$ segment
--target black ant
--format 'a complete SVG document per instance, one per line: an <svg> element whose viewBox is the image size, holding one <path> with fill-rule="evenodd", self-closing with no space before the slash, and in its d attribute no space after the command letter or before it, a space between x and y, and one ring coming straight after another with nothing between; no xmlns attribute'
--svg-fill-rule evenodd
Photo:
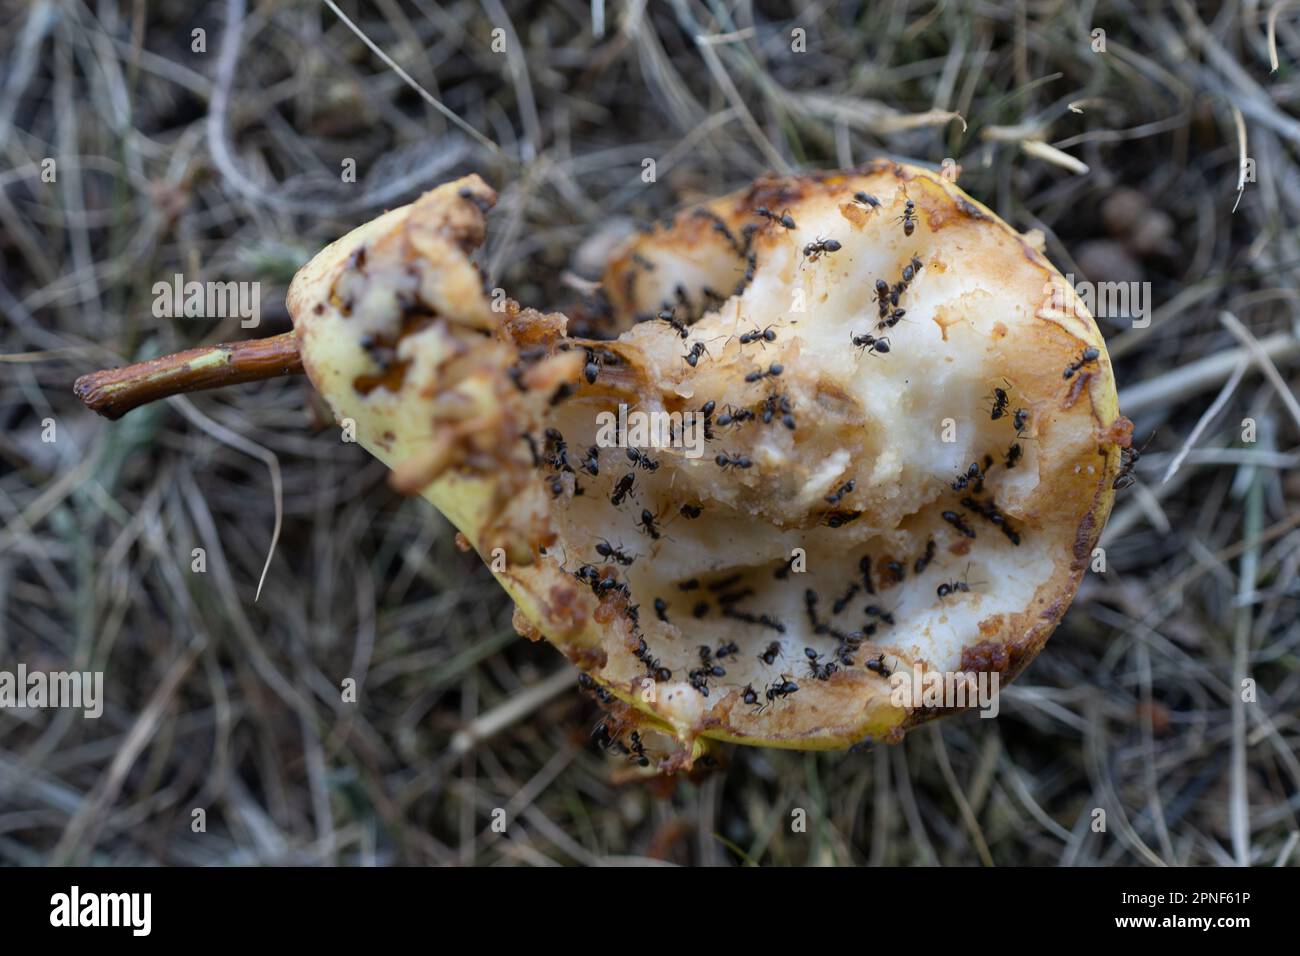
<svg viewBox="0 0 1300 956"><path fill-rule="evenodd" d="M715 462L720 468L735 467L745 469L752 467L752 462L748 457L739 455L724 453L719 453L715 458Z"/></svg>
<svg viewBox="0 0 1300 956"><path fill-rule="evenodd" d="M778 641L772 641L768 646L765 651L758 655L760 660L770 666L774 665L777 657L781 654L781 643Z"/></svg>
<svg viewBox="0 0 1300 956"><path fill-rule="evenodd" d="M883 609L876 605L869 605L864 608L864 613L869 616L877 618L883 623L891 627L895 625L895 619L891 612Z"/></svg>
<svg viewBox="0 0 1300 956"><path fill-rule="evenodd" d="M900 322L906 315L906 310L901 308L895 308L886 315L882 310L881 319L878 323L878 329L885 329L892 328Z"/></svg>
<svg viewBox="0 0 1300 956"><path fill-rule="evenodd" d="M995 387L993 391L994 395L994 399L991 411L991 420L998 420L1005 414L1009 401L1009 397L1007 391L999 387Z"/></svg>
<svg viewBox="0 0 1300 956"><path fill-rule="evenodd" d="M584 374L588 384L595 384L600 370L601 364L599 357L591 350L587 350L587 360L584 369Z"/></svg>
<svg viewBox="0 0 1300 956"><path fill-rule="evenodd" d="M905 285L909 285L923 268L923 263L915 254L904 268L902 274L902 280Z"/></svg>
<svg viewBox="0 0 1300 956"><path fill-rule="evenodd" d="M833 615L838 615L842 613L852 599L860 589L860 585L856 583L851 583L845 594L833 602L832 607Z"/></svg>
<svg viewBox="0 0 1300 956"><path fill-rule="evenodd" d="M859 518L863 512L859 510L855 511L844 511L839 510L827 512L827 526L831 528L839 528L851 523Z"/></svg>
<svg viewBox="0 0 1300 956"><path fill-rule="evenodd" d="M714 653L714 657L718 659L736 655L739 651L739 647L737 643L733 641L729 641L719 646Z"/></svg>
<svg viewBox="0 0 1300 956"><path fill-rule="evenodd" d="M993 503L982 503L970 497L963 497L960 502L962 506L986 519L999 528L1014 545L1020 545L1020 534L1010 527L1005 517ZM974 537L973 533L969 536Z"/></svg>
<svg viewBox="0 0 1300 956"><path fill-rule="evenodd" d="M681 505L680 512L686 519L695 519L701 516L703 510L701 506L689 504Z"/></svg>
<svg viewBox="0 0 1300 956"><path fill-rule="evenodd" d="M744 689L742 699L744 704L756 707L759 707L759 699L757 691L755 691L751 684L747 684Z"/></svg>
<svg viewBox="0 0 1300 956"><path fill-rule="evenodd" d="M915 203L909 199L905 203L903 214L893 220L902 222L905 236L909 237L913 234L915 227Z"/></svg>
<svg viewBox="0 0 1300 956"><path fill-rule="evenodd" d="M659 531L655 525L655 518L652 512L648 509L643 509L639 521L637 522L639 530L648 534L653 540L658 540L661 536Z"/></svg>
<svg viewBox="0 0 1300 956"><path fill-rule="evenodd" d="M616 507L621 505L627 496L633 489L636 477L635 472L630 472L619 480L610 499L611 503Z"/></svg>
<svg viewBox="0 0 1300 956"><path fill-rule="evenodd" d="M805 654L809 662L810 676L823 681L827 680L838 668L834 662L820 663L821 656L812 647L805 647Z"/></svg>
<svg viewBox="0 0 1300 956"><path fill-rule="evenodd" d="M668 623L667 611L668 605L664 599L656 597L653 603L657 618L662 622Z"/></svg>
<svg viewBox="0 0 1300 956"><path fill-rule="evenodd" d="M707 354L707 349L702 342L696 342L691 347L689 351L683 357L690 367L695 368L701 355Z"/></svg>
<svg viewBox="0 0 1300 956"><path fill-rule="evenodd" d="M1114 490L1122 490L1131 486L1136 480L1133 474L1134 469L1141 456L1141 452L1136 448L1126 448L1121 450L1120 456L1121 468L1114 480L1112 486Z"/></svg>
<svg viewBox="0 0 1300 956"><path fill-rule="evenodd" d="M601 539L595 546L595 552L607 560L616 561L625 566L631 565L633 563L635 556L629 556L619 548L612 545L605 539Z"/></svg>
<svg viewBox="0 0 1300 956"><path fill-rule="evenodd" d="M783 365L779 363L771 363L766 371L758 370L745 375L745 383L754 383L768 377L778 377L783 373L784 369Z"/></svg>
<svg viewBox="0 0 1300 956"><path fill-rule="evenodd" d="M874 196L862 191L854 193L854 200L860 204L872 208L878 208L881 202Z"/></svg>
<svg viewBox="0 0 1300 956"><path fill-rule="evenodd" d="M890 350L890 344L887 337L878 338L867 333L851 334L851 342L862 350L877 354L887 354Z"/></svg>
<svg viewBox="0 0 1300 956"><path fill-rule="evenodd" d="M878 674L883 677L890 677L892 672L884 663L884 655L882 652L877 658L868 660L865 666L870 670Z"/></svg>
<svg viewBox="0 0 1300 956"><path fill-rule="evenodd" d="M1121 467L1112 484L1113 489L1122 490L1132 485L1136 480L1133 474L1136 465L1140 459L1143 452L1154 436L1154 431L1140 449L1132 446L1128 448L1121 449L1120 457Z"/></svg>
<svg viewBox="0 0 1300 956"><path fill-rule="evenodd" d="M765 694L767 700L771 702L779 698L783 698L796 693L799 689L798 685L789 679L787 675L781 675L780 679L774 682L766 689Z"/></svg>
<svg viewBox="0 0 1300 956"><path fill-rule="evenodd" d="M936 552L936 545L933 536L927 540L925 551L923 555L917 559L914 565L914 573L921 574L929 565L934 559Z"/></svg>
<svg viewBox="0 0 1300 956"><path fill-rule="evenodd" d="M1024 429L1028 422L1030 417L1029 411L1023 408L1015 409L1013 420L1013 424L1019 437L1025 437L1023 434Z"/></svg>
<svg viewBox="0 0 1300 956"><path fill-rule="evenodd" d="M667 323L677 332L682 339L686 339L689 335L689 330L686 325L675 317L675 312L671 311L661 311L656 318Z"/></svg>
<svg viewBox="0 0 1300 956"><path fill-rule="evenodd" d="M951 488L956 491L965 490L968 485L978 492L982 489L982 484L985 476L984 471L993 464L991 457L986 456L983 470L977 462L972 462L968 469L957 477L951 484Z"/></svg>
<svg viewBox="0 0 1300 956"><path fill-rule="evenodd" d="M727 405L728 411L722 415L717 419L717 423L720 427L724 427L734 424L740 424L756 417L753 411L746 409L735 409L733 406Z"/></svg>
<svg viewBox="0 0 1300 956"><path fill-rule="evenodd" d="M859 569L862 575L864 590L871 595L876 593L875 587L872 581L871 574L872 559L870 555L864 555L859 562Z"/></svg>
<svg viewBox="0 0 1300 956"><path fill-rule="evenodd" d="M803 249L803 256L809 261L817 261L823 255L841 250L841 244L838 240L818 238L814 241L805 245Z"/></svg>
<svg viewBox="0 0 1300 956"><path fill-rule="evenodd" d="M1069 365L1064 371L1063 378L1067 380L1072 377L1086 365L1097 360L1101 352L1095 347L1088 347L1082 351L1078 359Z"/></svg>
<svg viewBox="0 0 1300 956"><path fill-rule="evenodd" d="M1008 449L1005 459L1005 467L1011 469L1015 467L1021 458L1023 453L1021 445L1015 441Z"/></svg>
<svg viewBox="0 0 1300 956"><path fill-rule="evenodd" d="M792 217L786 211L778 216L765 206L760 206L754 211L759 215L779 224L788 230L792 230L796 228L796 224Z"/></svg>
<svg viewBox="0 0 1300 956"><path fill-rule="evenodd" d="M969 593L970 589L967 581L957 580L942 583L937 587L936 592L937 596L941 599L958 592L965 593Z"/></svg>
<svg viewBox="0 0 1300 956"><path fill-rule="evenodd" d="M854 479L850 479L838 488L833 494L826 496L824 500L831 505L837 505L844 496L853 492L856 484Z"/></svg>
<svg viewBox="0 0 1300 956"><path fill-rule="evenodd" d="M594 477L599 475L599 450L596 445L588 448L586 455L580 465L587 473Z"/></svg>
<svg viewBox="0 0 1300 956"><path fill-rule="evenodd" d="M783 425L790 430L795 430L796 423L792 413L792 406L787 396L772 393L767 398L764 403L761 419L764 424L769 424L780 410Z"/></svg>
<svg viewBox="0 0 1300 956"><path fill-rule="evenodd" d="M637 449L629 447L626 451L628 460L635 466L638 466L650 472L656 471L659 467L659 462L651 458Z"/></svg>
<svg viewBox="0 0 1300 956"><path fill-rule="evenodd" d="M770 343L776 341L777 335L771 325L762 330L757 329L741 334L739 338L740 344L745 345L755 342L764 343Z"/></svg>
<svg viewBox="0 0 1300 956"><path fill-rule="evenodd" d="M891 290L889 284L883 279L878 278L875 283L876 300L879 305L881 317L884 317L891 303Z"/></svg>
<svg viewBox="0 0 1300 956"><path fill-rule="evenodd" d="M976 535L973 529L968 526L960 514L954 511L943 511L941 517L960 533L968 538L974 539Z"/></svg>

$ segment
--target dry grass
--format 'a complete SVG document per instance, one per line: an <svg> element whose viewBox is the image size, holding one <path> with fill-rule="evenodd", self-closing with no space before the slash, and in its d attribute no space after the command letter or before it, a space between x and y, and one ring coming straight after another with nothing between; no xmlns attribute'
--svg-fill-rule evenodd
<svg viewBox="0 0 1300 956"><path fill-rule="evenodd" d="M8 11L0 37L0 310L5 316L0 385L0 667L104 669L108 704L98 722L64 711L0 712L0 863L543 863L652 858L694 863L1197 865L1300 862L1300 669L1296 574L1300 558L1295 381L1300 34L1294 9L1276 18L1277 73L1269 74L1268 4L1090 2L801 4L793 15L774 4L380 0L341 8L410 78L406 83L329 8L311 3L35 2ZM111 426L78 408L69 387L76 374L124 360L246 335L235 320L155 320L150 286L173 275L262 282L262 336L287 329L282 293L293 270L327 239L451 175L475 169L503 191L486 262L493 278L528 305L563 305L577 298L561 273L584 270L601 246L584 239L740 184L766 169L848 165L882 155L963 165L961 184L1021 229L1043 229L1052 259L1078 277L1149 280L1156 309L1149 329L1103 319L1128 413L1150 445L1107 530L1108 573L1092 576L1045 653L1004 697L1000 719L952 718L874 752L815 755L741 749L725 774L666 793L610 783L611 762L588 741L596 711L567 686L558 654L513 637L508 604L476 557L458 552L441 517L388 491L383 467L327 429L304 380L278 381L146 408ZM273 530L275 480L283 480L284 528L259 602L253 600ZM1258 177L1236 195L1243 134ZM489 736L467 749L456 731L483 717ZM1215 402L1237 363L1233 349L1254 361ZM659 184L639 181L642 158L657 158ZM207 549L207 574L190 573L191 548ZM1143 198L1126 218L1116 211L1125 188ZM361 685L356 705L339 700L345 676ZM792 28L806 29L808 53L790 53ZM191 52L192 28L206 28L208 53ZM356 159L358 183L339 182L343 159ZM1241 677L1256 681L1257 703L1240 702ZM192 808L207 809L207 832L191 832ZM1106 29L1107 52L1089 49L1091 28ZM507 810L508 833L492 833L492 809ZM1164 472L1192 437L1195 444L1167 483ZM58 182L41 182L41 159L53 156ZM807 833L791 832L792 809L807 811ZM491 51L493 28L505 29L508 54ZM1259 341L1280 371L1259 374ZM1107 811L1107 833L1091 832L1094 807ZM1240 422L1257 421L1258 441L1242 443ZM39 440L44 418L57 422L57 442ZM530 705L501 712L532 686Z"/></svg>

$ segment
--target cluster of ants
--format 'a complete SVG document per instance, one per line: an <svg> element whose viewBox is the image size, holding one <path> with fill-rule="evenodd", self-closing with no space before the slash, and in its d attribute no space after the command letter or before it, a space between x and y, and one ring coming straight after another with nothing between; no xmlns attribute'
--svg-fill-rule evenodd
<svg viewBox="0 0 1300 956"><path fill-rule="evenodd" d="M846 632L834 626L832 619L845 611L857 594L876 595L869 554L861 559L862 582L853 582L831 604L832 618L823 619L819 612L819 596L811 588L805 591L805 606L813 633L834 637L839 644L829 657L812 647L803 648L810 679L826 681L842 667L853 667L864 640L895 621L892 613L873 602L863 608L868 620L860 630ZM974 462L950 483L952 491L963 492L959 510L943 510L942 519L964 538L977 536L963 514L970 513L998 528L1016 546L1021 537L993 502L979 499L994 458L986 454L981 462ZM713 400L703 406L706 439L714 439L713 427L728 427L760 419L766 424L779 419L789 430L796 428L791 404L785 396L772 391L755 409L727 406L719 416ZM876 332L889 330L906 316L899 302L924 265L913 255L895 284L879 279L875 285L879 316ZM784 633L786 625L766 614L753 614L737 605L755 592L750 588L730 590L740 576L708 585L724 617ZM710 692L709 682L726 676L724 661L740 652L734 640L715 648L699 645L699 665L687 672L691 686L706 697ZM739 240L717 215L702 209L696 214L713 220L713 227L747 263L746 277L735 290L738 295L752 279L755 262L752 241L758 226L745 226ZM798 692L799 684L783 673L760 692L748 683L742 690L742 701L760 711ZM1024 440L1031 413L1025 408L1011 408L1010 382L1007 389L994 387L990 415L993 422L1009 416L1018 439ZM538 452L530 437L535 464L547 466L558 474L575 473L559 432L549 429L544 452ZM633 468L615 484L610 502L617 507L633 492L637 469L655 472L659 463L632 448L626 453ZM630 599L629 589L589 564L575 572L598 596L615 590ZM656 681L670 681L673 672L652 655L643 636L634 654ZM630 566L635 556L601 538L594 550L607 562ZM740 333L741 346L774 344L779 333L770 326ZM803 247L804 258L811 262L842 247L837 240L819 238ZM1062 374L1067 382L1100 357L1098 348L1085 348ZM890 350L887 337L853 334L853 345L882 354ZM1136 449L1125 449L1116 489L1132 483L1131 470L1140 455ZM688 325L678 317L678 308L667 308L657 315L685 340L691 335ZM940 600L972 590L967 580L945 580L935 587ZM918 576L932 564L937 548L932 536L911 566ZM753 462L743 454L721 453L714 457L719 468L750 468ZM797 228L791 215L760 207L756 213L782 229ZM607 355L589 348L584 372L589 383L594 382ZM747 384L779 377L785 368L776 362L745 375ZM888 561L882 569L882 580L901 583L908 569L902 562ZM775 667L784 645L775 639L757 656L764 664ZM660 538L654 514L643 508L638 530L654 539ZM855 490L852 478L824 498L833 508ZM823 517L834 528L855 519L861 512L835 510ZM1001 462L1014 469L1024 455L1020 441L1013 441ZM891 673L882 653L863 662L866 668L886 678ZM914 202L907 200L902 217L904 235L912 235L916 222ZM682 357L693 369L708 349L698 341ZM617 745L644 765L643 747L634 731L631 746ZM578 466L593 476L599 473L595 447ZM678 509L684 518L699 518L704 508L688 501ZM658 620L668 622L669 602L657 596L653 604ZM697 619L707 616L712 605L700 599L691 610ZM859 192L854 200L872 208L880 205L875 198ZM678 307L690 307L683 288L677 287ZM602 700L613 697L585 674ZM699 588L698 580L678 583L682 592ZM791 561L775 571L779 580L789 575ZM628 607L627 614L636 624L636 607Z"/></svg>

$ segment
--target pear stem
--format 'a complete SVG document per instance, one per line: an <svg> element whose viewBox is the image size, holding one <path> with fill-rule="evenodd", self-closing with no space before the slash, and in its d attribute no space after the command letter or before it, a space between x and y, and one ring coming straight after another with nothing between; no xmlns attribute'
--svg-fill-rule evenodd
<svg viewBox="0 0 1300 956"><path fill-rule="evenodd" d="M139 406L178 394L267 379L288 374L302 374L303 366L294 331L259 339L201 347L155 358L123 367L98 371L79 377L74 384L73 391L86 407L111 420L117 419Z"/></svg>

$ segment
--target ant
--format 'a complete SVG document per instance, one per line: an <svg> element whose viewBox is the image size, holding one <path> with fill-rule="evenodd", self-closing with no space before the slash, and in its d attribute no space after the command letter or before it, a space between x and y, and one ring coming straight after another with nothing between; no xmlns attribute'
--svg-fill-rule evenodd
<svg viewBox="0 0 1300 956"><path fill-rule="evenodd" d="M1134 469L1142 454L1142 450L1135 447L1121 449L1120 457L1121 467L1112 484L1113 490L1122 490L1131 486L1136 480L1133 474ZM1150 442L1151 438L1148 438L1147 443L1143 445L1143 450Z"/></svg>
<svg viewBox="0 0 1300 956"><path fill-rule="evenodd" d="M923 263L917 256L913 255L908 265L904 267L902 274L902 278L905 285L910 284L918 273L923 269Z"/></svg>
<svg viewBox="0 0 1300 956"><path fill-rule="evenodd" d="M754 211L759 215L779 224L788 230L792 230L796 228L796 223L786 210L778 216L765 206L760 206Z"/></svg>
<svg viewBox="0 0 1300 956"><path fill-rule="evenodd" d="M874 604L864 607L864 613L871 617L875 617L888 626L894 626L895 619L891 612L885 610Z"/></svg>
<svg viewBox="0 0 1300 956"><path fill-rule="evenodd" d="M859 562L859 569L862 575L864 590L870 594L875 594L876 590L871 577L872 559L870 555L864 555Z"/></svg>
<svg viewBox="0 0 1300 956"><path fill-rule="evenodd" d="M994 503L982 503L970 497L963 497L960 502L962 506L986 519L999 528L1014 545L1020 545L1020 535L1008 523L1005 515L1001 513ZM974 537L973 533L969 536Z"/></svg>
<svg viewBox="0 0 1300 956"><path fill-rule="evenodd" d="M1009 401L1008 391L996 386L993 391L994 395L994 399L991 411L991 420L999 420L1005 414Z"/></svg>
<svg viewBox="0 0 1300 956"><path fill-rule="evenodd" d="M863 350L876 354L887 354L890 350L890 344L887 337L878 338L867 333L851 335L852 344Z"/></svg>
<svg viewBox="0 0 1300 956"><path fill-rule="evenodd" d="M715 658L720 659L731 656L735 656L739 651L739 647L737 643L733 641L729 641L719 646L714 653Z"/></svg>
<svg viewBox="0 0 1300 956"><path fill-rule="evenodd" d="M809 661L810 675L814 678L825 681L839 668L834 662L820 663L821 656L812 647L805 647L805 654Z"/></svg>
<svg viewBox="0 0 1300 956"><path fill-rule="evenodd" d="M924 554L915 561L914 568L914 573L921 574L934 559L936 552L936 545L932 536L927 541Z"/></svg>
<svg viewBox="0 0 1300 956"><path fill-rule="evenodd" d="M838 240L818 238L814 241L805 245L803 249L803 256L809 261L817 261L823 255L841 250L841 244Z"/></svg>
<svg viewBox="0 0 1300 956"><path fill-rule="evenodd" d="M852 522L861 516L862 511L832 511L827 514L827 526L831 528L839 528Z"/></svg>
<svg viewBox="0 0 1300 956"><path fill-rule="evenodd" d="M1078 359L1069 365L1064 371L1063 378L1067 380L1071 378L1086 365L1097 360L1101 352L1095 347L1088 347L1082 351Z"/></svg>
<svg viewBox="0 0 1300 956"><path fill-rule="evenodd" d="M954 511L943 511L941 517L960 533L966 537L972 539L976 537L974 530L969 527L959 513Z"/></svg>
<svg viewBox="0 0 1300 956"><path fill-rule="evenodd" d="M776 340L777 335L771 325L762 330L755 329L749 332L743 333L739 338L740 344L745 345L755 342L764 343L770 343Z"/></svg>
<svg viewBox="0 0 1300 956"><path fill-rule="evenodd" d="M860 585L852 582L844 595L833 602L832 607L833 615L840 615L860 589Z"/></svg>
<svg viewBox="0 0 1300 956"><path fill-rule="evenodd" d="M707 349L702 342L696 342L691 346L689 351L683 357L689 366L693 368L697 367L700 356L707 353Z"/></svg>
<svg viewBox="0 0 1300 956"><path fill-rule="evenodd" d="M878 674L883 677L890 677L892 672L884 663L884 655L882 652L877 658L868 660L865 666L870 670Z"/></svg>
<svg viewBox="0 0 1300 956"><path fill-rule="evenodd" d="M777 656L781 655L781 643L778 641L772 641L768 646L765 651L758 655L760 660L770 666L774 666Z"/></svg>
<svg viewBox="0 0 1300 956"><path fill-rule="evenodd" d="M747 409L736 409L732 406L728 405L729 410L717 419L717 424L721 427L725 427L732 424L740 424L744 422L755 418L755 413Z"/></svg>
<svg viewBox="0 0 1300 956"><path fill-rule="evenodd" d="M639 521L637 522L639 530L648 534L653 540L657 540L662 536L655 525L655 518L652 512L648 509L643 509Z"/></svg>
<svg viewBox="0 0 1300 956"><path fill-rule="evenodd" d="M796 429L796 423L792 413L792 406L787 396L773 393L766 398L761 416L763 424L769 424L776 415L778 407L781 413L783 426L792 431Z"/></svg>
<svg viewBox="0 0 1300 956"><path fill-rule="evenodd" d="M767 700L771 702L779 698L783 698L793 694L799 690L798 685L789 679L788 676L783 674L779 680L775 681L766 689L765 694Z"/></svg>
<svg viewBox="0 0 1300 956"><path fill-rule="evenodd" d="M854 201L862 205L872 208L878 208L881 202L874 196L862 191L854 193Z"/></svg>
<svg viewBox="0 0 1300 956"><path fill-rule="evenodd" d="M667 611L668 605L664 599L656 597L653 603L657 618L662 622L668 623Z"/></svg>
<svg viewBox="0 0 1300 956"><path fill-rule="evenodd" d="M599 475L599 450L597 446L589 447L585 456L580 465L587 473L594 477Z"/></svg>
<svg viewBox="0 0 1300 956"><path fill-rule="evenodd" d="M1028 422L1030 417L1029 411L1023 408L1015 409L1013 420L1013 424L1016 430L1018 437L1025 437L1023 434L1024 429Z"/></svg>
<svg viewBox="0 0 1300 956"><path fill-rule="evenodd" d="M601 539L595 546L596 553L606 559L606 561L613 560L625 566L629 566L633 563L635 556L629 556L618 547L613 546L605 539Z"/></svg>
<svg viewBox="0 0 1300 956"><path fill-rule="evenodd" d="M876 300L880 308L880 312L882 317L886 314L889 304L897 304L891 301L891 289L888 283L882 278L878 278L875 283Z"/></svg>
<svg viewBox="0 0 1300 956"><path fill-rule="evenodd" d="M1011 469L1015 467L1021 458L1023 453L1021 445L1017 442L1013 442L1008 449L1005 460L1005 467Z"/></svg>
<svg viewBox="0 0 1300 956"><path fill-rule="evenodd" d="M982 490L985 470L992 465L992 457L986 456L983 470L977 462L972 462L968 469L957 477L950 485L953 490L958 491L963 490L969 485L977 492Z"/></svg>
<svg viewBox="0 0 1300 956"><path fill-rule="evenodd" d="M880 322L878 324L878 329L886 329L891 328L898 324L906 315L906 310L901 308L895 308L887 314L882 310Z"/></svg>
<svg viewBox="0 0 1300 956"><path fill-rule="evenodd" d="M731 454L721 453L714 458L716 463L720 468L735 467L743 469L747 469L752 466L752 462L748 457Z"/></svg>
<svg viewBox="0 0 1300 956"><path fill-rule="evenodd" d="M784 372L784 366L779 363L771 363L767 371L757 370L746 375L745 380L746 383L754 383L768 377L778 377Z"/></svg>
<svg viewBox="0 0 1300 956"><path fill-rule="evenodd" d="M856 485L855 480L851 479L838 488L833 494L826 496L824 500L830 505L837 505L842 498L846 495L852 493Z"/></svg>
<svg viewBox="0 0 1300 956"><path fill-rule="evenodd" d="M686 518L692 520L700 517L703 511L701 506L689 504L683 504L680 509L680 513Z"/></svg>
<svg viewBox="0 0 1300 956"><path fill-rule="evenodd" d="M630 472L619 480L611 497L610 502L616 507L621 505L626 497L633 489L636 476L634 472Z"/></svg>
<svg viewBox="0 0 1300 956"><path fill-rule="evenodd" d="M689 331L685 324L675 317L675 311L661 311L656 318L667 323L677 332L682 339L686 339L689 335Z"/></svg>
<svg viewBox="0 0 1300 956"><path fill-rule="evenodd" d="M659 462L651 458L637 449L629 447L626 451L628 460L635 466L639 466L646 470L651 472L656 471L659 467Z"/></svg>
<svg viewBox="0 0 1300 956"><path fill-rule="evenodd" d="M958 580L942 583L937 587L936 592L937 596L941 599L958 592L969 593L970 587L966 581Z"/></svg>
<svg viewBox="0 0 1300 956"><path fill-rule="evenodd" d="M593 350L587 350L587 359L584 369L584 374L588 384L594 385L596 381L601 367L601 363L599 358Z"/></svg>
<svg viewBox="0 0 1300 956"><path fill-rule="evenodd" d="M902 221L904 234L908 237L912 236L915 229L915 203L909 199L905 203L903 214L893 221Z"/></svg>
<svg viewBox="0 0 1300 956"><path fill-rule="evenodd" d="M744 689L742 699L744 704L756 707L759 707L759 699L757 691L755 691L751 684L747 684Z"/></svg>

